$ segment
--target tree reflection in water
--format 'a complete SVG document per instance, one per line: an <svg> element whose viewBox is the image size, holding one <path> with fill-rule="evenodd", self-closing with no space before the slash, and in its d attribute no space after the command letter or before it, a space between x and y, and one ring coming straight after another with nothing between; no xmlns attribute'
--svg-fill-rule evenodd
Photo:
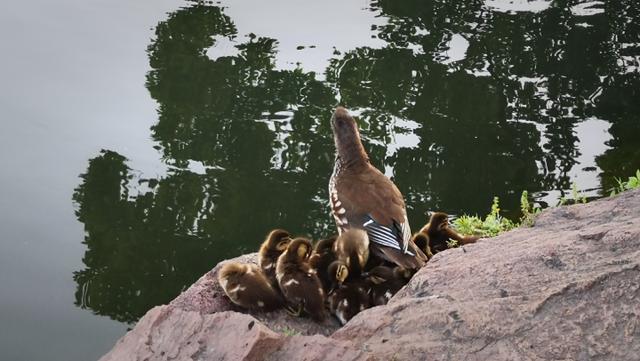
<svg viewBox="0 0 640 361"><path fill-rule="evenodd" d="M485 212L493 195L500 195L504 208L517 207L520 191L543 192L569 189L580 152L574 126L593 116L611 123L609 149L597 158L604 188L610 187L614 176L625 176L640 166L639 86L640 14L632 0L603 3L603 10L589 16L579 15L575 2L557 1L541 12L498 12L479 0L465 3L381 0L371 3L372 10L389 19L386 25L375 27L376 36L388 43L381 49L361 47L333 56L322 81L302 69L286 70L275 68L278 40L239 32L220 6L195 5L176 11L156 27L156 37L148 48L151 70L147 75L147 88L158 104L158 121L150 131L170 171L160 179L141 179L127 165L126 157L107 150L91 161L74 195L78 219L85 224L85 269L75 273L77 305L124 322L133 322L154 305L166 303L220 260L255 249L268 229L279 227L318 238L334 231L327 209L326 187L333 160L333 144L327 120L338 102L357 112L364 140L374 163L393 177L405 195L414 229L420 225L427 210L441 209L452 213ZM224 39L235 41L237 53L211 59L206 50ZM204 172L191 172L189 163L202 164Z"/></svg>

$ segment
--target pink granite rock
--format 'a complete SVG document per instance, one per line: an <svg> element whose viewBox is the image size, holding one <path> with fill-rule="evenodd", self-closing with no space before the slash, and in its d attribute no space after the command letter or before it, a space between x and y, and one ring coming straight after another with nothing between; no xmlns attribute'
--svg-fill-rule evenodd
<svg viewBox="0 0 640 361"><path fill-rule="evenodd" d="M548 209L539 216L534 227L518 229L477 243L439 253L386 305L364 310L339 330L337 324L318 325L307 319L296 319L283 312L249 315L239 312L225 298L215 281L216 267L170 304L152 309L101 360L412 360L638 360L640 353L640 189L587 204ZM241 257L244 262L255 262L255 254Z"/></svg>

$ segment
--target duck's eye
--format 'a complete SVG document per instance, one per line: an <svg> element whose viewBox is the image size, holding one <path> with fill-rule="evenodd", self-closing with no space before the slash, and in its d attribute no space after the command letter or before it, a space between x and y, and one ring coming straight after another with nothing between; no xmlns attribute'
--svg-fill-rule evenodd
<svg viewBox="0 0 640 361"><path fill-rule="evenodd" d="M276 247L278 250L282 251L286 249L289 243L288 241L282 241L278 243Z"/></svg>

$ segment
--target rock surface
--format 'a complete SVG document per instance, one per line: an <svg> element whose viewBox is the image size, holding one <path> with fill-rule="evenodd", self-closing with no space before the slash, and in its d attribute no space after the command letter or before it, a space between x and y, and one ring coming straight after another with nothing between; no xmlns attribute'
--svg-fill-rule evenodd
<svg viewBox="0 0 640 361"><path fill-rule="evenodd" d="M216 267L170 304L153 309L100 360L441 360L638 360L640 353L640 189L587 204L558 207L546 210L537 218L535 227L518 229L477 243L439 253L385 306L375 307L362 312L339 330L336 322L319 325L304 319L296 319L283 312L249 315L238 312L224 297L215 281ZM239 257L242 262L255 262L255 254Z"/></svg>

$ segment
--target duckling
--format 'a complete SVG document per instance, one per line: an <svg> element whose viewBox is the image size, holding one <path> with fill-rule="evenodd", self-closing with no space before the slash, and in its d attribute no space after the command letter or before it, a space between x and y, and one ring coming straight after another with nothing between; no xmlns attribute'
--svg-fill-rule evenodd
<svg viewBox="0 0 640 361"><path fill-rule="evenodd" d="M226 263L221 268L218 274L218 281L225 293L231 301L241 307L252 310L270 311L284 306L284 300L277 290L273 287L267 278L258 266L252 264L230 263Z"/></svg>
<svg viewBox="0 0 640 361"><path fill-rule="evenodd" d="M430 251L435 254L449 248L447 242L451 239L456 240L461 245L472 243L474 243L481 237L473 236L463 236L458 233L449 226L449 217L446 213L440 212L433 212L430 217L429 223L426 224L419 232L428 235Z"/></svg>
<svg viewBox="0 0 640 361"><path fill-rule="evenodd" d="M276 269L276 277L280 288L289 306L293 309L293 313L298 316L304 311L317 321L323 321L326 317L324 308L325 298L325 294L320 281L316 273L309 264L309 259L312 248L311 242L303 238L296 238L289 245L286 250L278 259Z"/></svg>
<svg viewBox="0 0 640 361"><path fill-rule="evenodd" d="M427 234L418 232L412 236L412 241L424 252L427 257L428 260L432 258L433 257L433 253L431 251L429 238Z"/></svg>
<svg viewBox="0 0 640 361"><path fill-rule="evenodd" d="M342 325L345 324L358 313L370 307L370 302L365 283L360 279L349 283L343 284L328 295L328 303L330 312L336 316Z"/></svg>
<svg viewBox="0 0 640 361"><path fill-rule="evenodd" d="M287 231L280 229L275 229L270 232L261 246L259 252L258 264L273 286L277 288L278 284L276 278L276 265L278 257L284 252L291 241L290 235Z"/></svg>
<svg viewBox="0 0 640 361"><path fill-rule="evenodd" d="M411 270L398 266L393 268L385 266L376 266L364 274L367 283L370 287L371 303L376 306L381 305L385 305L395 293L401 289L410 279L413 273Z"/></svg>
<svg viewBox="0 0 640 361"><path fill-rule="evenodd" d="M369 258L369 238L365 230L359 229L350 229L343 232L336 240L334 244L334 252L336 255L336 259L341 261L349 267L353 274L360 274L364 268Z"/></svg>
<svg viewBox="0 0 640 361"><path fill-rule="evenodd" d="M347 267L351 276L356 277L360 275L365 267L369 258L369 238L366 231L361 229L351 228L341 233L336 240L334 244L334 252L336 256L336 259Z"/></svg>
<svg viewBox="0 0 640 361"><path fill-rule="evenodd" d="M329 266L336 258L335 254L333 251L333 247L337 237L332 237L330 238L321 240L316 244L313 252L309 260L310 266L317 271L316 272L325 290L328 291L332 283L332 280L328 271Z"/></svg>
<svg viewBox="0 0 640 361"><path fill-rule="evenodd" d="M327 269L327 273L329 278L329 284L327 288L329 293L333 292L336 289L343 285L347 279L350 275L349 269L347 265L342 261L336 260L329 265ZM350 278L353 280L355 277Z"/></svg>
<svg viewBox="0 0 640 361"><path fill-rule="evenodd" d="M367 234L364 230L356 229L349 229L338 236L334 244L333 250L337 259L331 263L327 269L329 281L329 293L343 284L346 280L353 281L359 278L369 259L369 243Z"/></svg>

